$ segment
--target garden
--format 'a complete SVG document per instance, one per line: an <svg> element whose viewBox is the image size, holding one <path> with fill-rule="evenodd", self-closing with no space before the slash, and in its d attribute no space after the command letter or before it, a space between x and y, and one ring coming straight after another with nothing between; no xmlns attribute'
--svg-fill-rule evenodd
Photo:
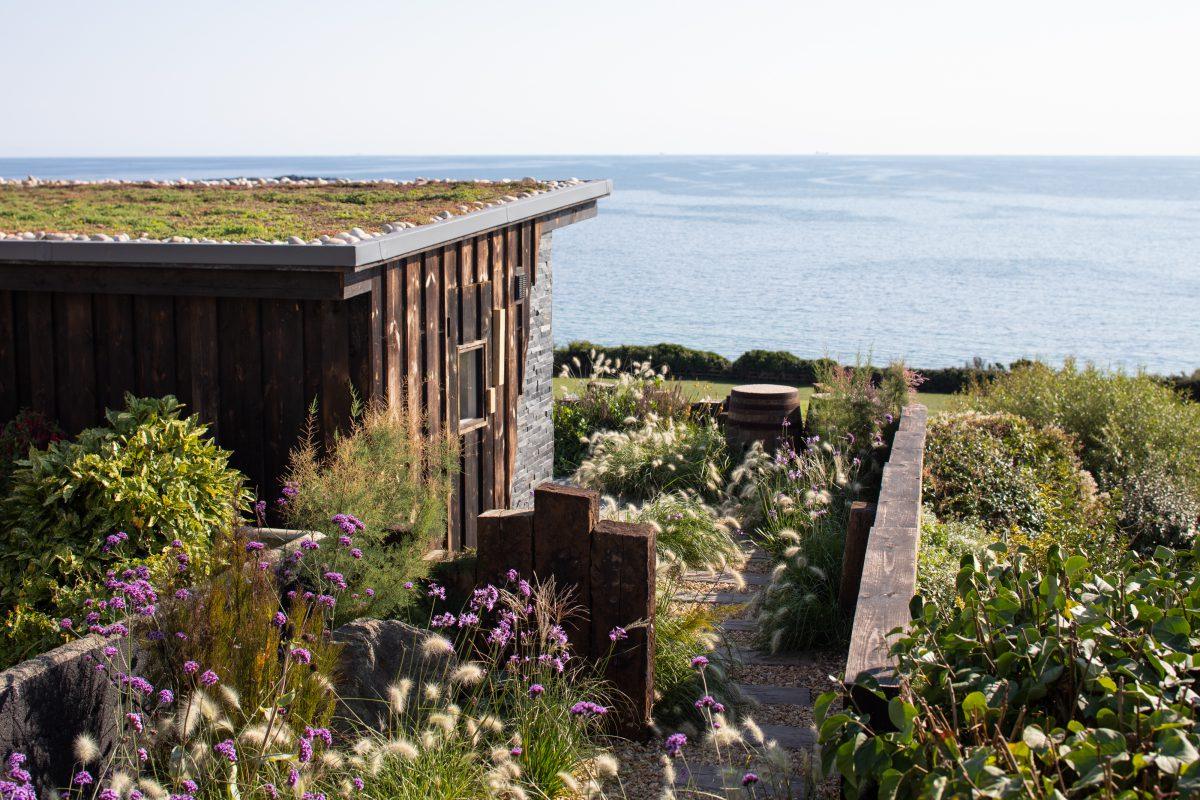
<svg viewBox="0 0 1200 800"><path fill-rule="evenodd" d="M24 411L0 435L1 660L6 668L72 642L99 699L66 753L5 752L3 798L62 796L106 800L413 798L737 797L782 798L841 792L850 797L1166 797L1195 795L1200 778L1196 707L1200 485L1200 407L1153 378L1031 363L978 380L928 423L916 592L909 625L891 638L898 689L843 674L855 614L840 600L852 504L877 500L893 438L922 378L903 366L818 364L814 395L801 422L783 421L775 438L749 447L731 445L713 405L693 402L664 368L592 354L575 396L554 405L556 473L603 496L602 517L649 525L656 533L653 726L637 736L617 735L622 687L605 680L605 658L580 656L567 635L582 610L569 587L512 570L491 584L474 584L470 554L444 553L446 499L459 458L452 438L422 435L414 411L371 405L355 409L355 424L327 446L307 436L295 445L280 495L256 498L199 421L172 398L128 398L97 427L66 438L52 419ZM857 708L851 693L879 696L886 720ZM630 632L619 626L607 633L614 649Z"/></svg>

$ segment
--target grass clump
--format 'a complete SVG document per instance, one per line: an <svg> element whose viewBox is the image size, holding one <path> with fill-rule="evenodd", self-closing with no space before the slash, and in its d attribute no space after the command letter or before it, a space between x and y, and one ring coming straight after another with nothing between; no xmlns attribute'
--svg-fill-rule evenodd
<svg viewBox="0 0 1200 800"><path fill-rule="evenodd" d="M621 510L611 506L605 508L605 516L631 522L648 523L654 527L656 534L656 546L658 558L678 572L694 569L721 569L730 564L739 564L743 557L734 534L740 529L736 520L719 514L716 510L694 494L679 491L662 493L641 506L630 505Z"/></svg>
<svg viewBox="0 0 1200 800"><path fill-rule="evenodd" d="M591 377L582 385L580 395L572 399L561 398L555 401L553 415L555 430L555 475L565 475L575 471L588 454L591 437L599 431L623 431L636 427L651 414L661 419L684 420L690 416L690 403L677 382L666 380L666 369L655 370L649 362L633 362L624 370L620 361L611 361L603 353L590 353ZM560 379L567 379L571 377L570 365L564 365ZM579 367L577 358L573 363Z"/></svg>
<svg viewBox="0 0 1200 800"><path fill-rule="evenodd" d="M663 492L692 490L706 497L715 498L720 495L728 462L725 435L712 420L680 421L649 415L639 427L626 431L600 432L592 437L589 455L574 475L574 481L582 486L633 501L646 501Z"/></svg>
<svg viewBox="0 0 1200 800"><path fill-rule="evenodd" d="M395 617L411 606L414 596L403 584L428 575L429 563L424 557L445 540L446 504L458 463L455 441L447 436L433 437L422 434L420 417L406 407L371 404L357 410L350 431L337 437L328 453L323 453L315 440L311 418L307 435L291 454L283 497L277 502L290 527L325 532L332 541L353 536L354 547L327 547L322 553L320 569L315 574L335 570L374 594L366 608L375 616Z"/></svg>

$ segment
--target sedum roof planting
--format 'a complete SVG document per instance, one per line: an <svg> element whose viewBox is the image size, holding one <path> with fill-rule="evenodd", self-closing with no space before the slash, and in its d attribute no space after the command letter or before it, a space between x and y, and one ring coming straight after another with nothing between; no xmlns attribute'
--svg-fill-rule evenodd
<svg viewBox="0 0 1200 800"><path fill-rule="evenodd" d="M0 241L62 241L325 245L353 244L525 198L582 184L579 180L462 181L419 179L408 182L284 177L210 180L84 182L80 181L0 180Z"/></svg>

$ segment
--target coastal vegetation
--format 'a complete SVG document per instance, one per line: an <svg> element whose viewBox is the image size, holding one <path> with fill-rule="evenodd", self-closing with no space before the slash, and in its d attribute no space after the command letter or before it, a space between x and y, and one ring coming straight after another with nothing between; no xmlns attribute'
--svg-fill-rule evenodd
<svg viewBox="0 0 1200 800"><path fill-rule="evenodd" d="M175 236L221 240L285 240L292 237L308 240L324 235L333 235L356 226L369 229L400 221L419 225L444 212L461 213L463 207L492 202L518 191L544 188L538 182L485 183L463 182L386 183L382 182L342 183L333 181L321 186L293 186L283 183L250 186L162 185L154 183L23 186L19 184L0 185L0 232L47 231L66 233L119 235L165 239Z"/></svg>

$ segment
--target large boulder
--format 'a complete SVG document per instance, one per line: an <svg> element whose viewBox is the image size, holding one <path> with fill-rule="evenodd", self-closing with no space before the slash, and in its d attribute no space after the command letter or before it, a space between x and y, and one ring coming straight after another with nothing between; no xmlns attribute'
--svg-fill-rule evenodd
<svg viewBox="0 0 1200 800"><path fill-rule="evenodd" d="M422 648L430 632L397 620L359 619L334 630L333 639L343 644L335 685L338 701L335 717L339 726L346 728L364 726L379 730L385 728L388 718L388 688L406 677L412 679L418 688L425 682L442 682L455 661L453 654L431 653Z"/></svg>

